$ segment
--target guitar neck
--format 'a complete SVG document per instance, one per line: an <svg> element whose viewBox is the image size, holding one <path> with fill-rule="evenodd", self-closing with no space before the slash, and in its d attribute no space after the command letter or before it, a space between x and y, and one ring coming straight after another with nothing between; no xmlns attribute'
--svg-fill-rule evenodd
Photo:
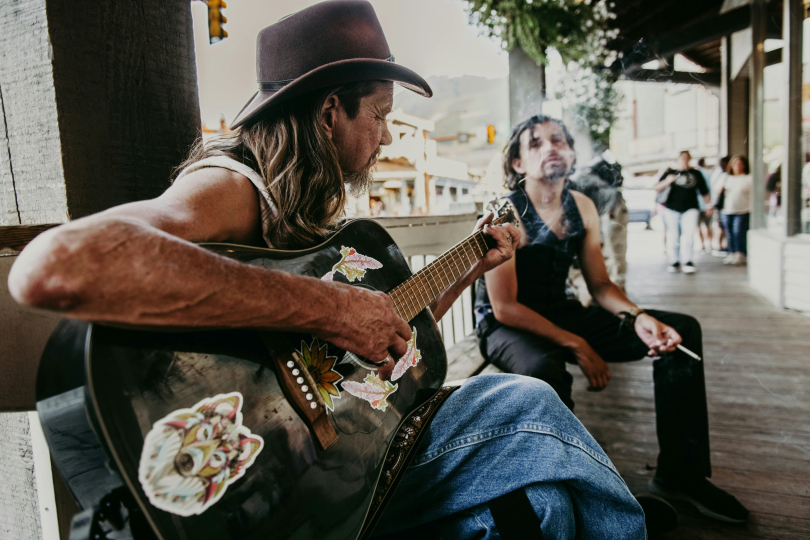
<svg viewBox="0 0 810 540"><path fill-rule="evenodd" d="M475 264L489 249L481 231L477 231L449 250L401 284L389 292L399 315L404 321L410 321Z"/></svg>

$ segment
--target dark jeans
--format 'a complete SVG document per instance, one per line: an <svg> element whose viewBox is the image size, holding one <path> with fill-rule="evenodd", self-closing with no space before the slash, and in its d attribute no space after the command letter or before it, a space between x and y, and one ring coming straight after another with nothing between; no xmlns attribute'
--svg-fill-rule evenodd
<svg viewBox="0 0 810 540"><path fill-rule="evenodd" d="M749 229L749 213L743 214L723 214L726 225L728 239L729 253L741 253L747 256L747 233Z"/></svg>
<svg viewBox="0 0 810 540"><path fill-rule="evenodd" d="M657 433L660 450L656 475L666 479L678 480L711 476L708 424L703 362L695 360L680 351L675 351L653 362L653 372ZM495 366L507 372L538 378L551 385L565 404L573 411L574 405L571 395L573 378L566 368L566 363L577 363L571 351L533 334L502 325L489 314L479 327L480 347L482 354ZM630 328L620 327L620 319L597 306L585 308L578 304L568 306L553 315L543 314L556 325L585 339L606 362L626 362L645 358L648 348ZM683 346L702 357L702 334L700 324L692 316L653 310L648 310L650 315L674 328L683 338Z"/></svg>

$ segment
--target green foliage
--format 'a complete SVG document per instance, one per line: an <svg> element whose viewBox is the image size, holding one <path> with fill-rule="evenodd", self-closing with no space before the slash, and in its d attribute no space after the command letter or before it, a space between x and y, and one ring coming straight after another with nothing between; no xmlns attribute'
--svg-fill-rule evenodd
<svg viewBox="0 0 810 540"><path fill-rule="evenodd" d="M617 118L617 111L621 96L614 84L616 80L609 70L595 70L589 67L571 63L567 68L561 79L562 87L557 97L561 99L564 105L572 111L578 128L582 131L589 133L594 147L608 148L611 129Z"/></svg>
<svg viewBox="0 0 810 540"><path fill-rule="evenodd" d="M607 20L616 17L609 10L605 1L596 2L575 0L466 0L471 22L481 27L488 36L501 40L505 49L510 50L518 46L539 64L546 62L546 49L553 48L559 52L565 63L572 61L588 61L593 63L602 59L607 40L616 35L606 27Z"/></svg>
<svg viewBox="0 0 810 540"><path fill-rule="evenodd" d="M589 133L595 145L607 145L620 97L613 85L615 79L609 71L593 67L611 64L615 59L615 52L607 50L607 42L617 36L618 29L608 29L608 21L615 18L608 0L484 0L465 0L468 6L470 21L481 28L487 36L499 39L506 51L518 46L539 65L547 63L546 51L553 47L561 56L567 70L562 79L563 91L559 97L574 114L580 129Z"/></svg>

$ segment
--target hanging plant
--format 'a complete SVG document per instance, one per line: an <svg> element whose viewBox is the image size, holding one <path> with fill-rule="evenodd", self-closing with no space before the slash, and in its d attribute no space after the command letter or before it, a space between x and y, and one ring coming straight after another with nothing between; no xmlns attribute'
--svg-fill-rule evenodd
<svg viewBox="0 0 810 540"><path fill-rule="evenodd" d="M562 99L567 108L573 112L580 129L589 133L594 144L607 145L611 128L616 119L616 111L620 96L614 86L615 78L610 71L600 67L611 65L617 58L616 52L607 49L607 43L618 35L618 29L608 28L608 22L617 16L611 11L614 5L608 0L595 1L587 0L467 0L470 21L481 28L487 36L500 40L505 50L509 51L518 46L539 65L547 63L547 50L553 48L559 53L566 68L561 80L563 89L557 97Z"/></svg>
<svg viewBox="0 0 810 540"><path fill-rule="evenodd" d="M572 61L587 61L591 63L610 61L611 52L606 50L607 42L618 34L617 29L608 29L607 22L615 17L607 1L575 0L466 0L471 23L481 27L488 36L501 40L503 47L508 51L518 46L539 64L546 63L546 50L551 47L559 52L565 63Z"/></svg>
<svg viewBox="0 0 810 540"><path fill-rule="evenodd" d="M561 90L557 96L573 114L577 126L580 130L589 134L594 147L608 148L611 129L617 118L617 112L621 95L614 85L615 78L610 70L600 69L594 69L589 66L574 62L570 62L561 77Z"/></svg>

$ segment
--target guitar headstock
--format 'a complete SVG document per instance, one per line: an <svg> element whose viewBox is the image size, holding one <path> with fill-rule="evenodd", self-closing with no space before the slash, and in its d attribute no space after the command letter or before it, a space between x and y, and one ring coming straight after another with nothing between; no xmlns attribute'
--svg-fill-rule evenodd
<svg viewBox="0 0 810 540"><path fill-rule="evenodd" d="M491 212L495 215L490 225L503 225L511 223L517 226L519 223L513 206L511 202L507 197L492 200L486 205L486 210Z"/></svg>

